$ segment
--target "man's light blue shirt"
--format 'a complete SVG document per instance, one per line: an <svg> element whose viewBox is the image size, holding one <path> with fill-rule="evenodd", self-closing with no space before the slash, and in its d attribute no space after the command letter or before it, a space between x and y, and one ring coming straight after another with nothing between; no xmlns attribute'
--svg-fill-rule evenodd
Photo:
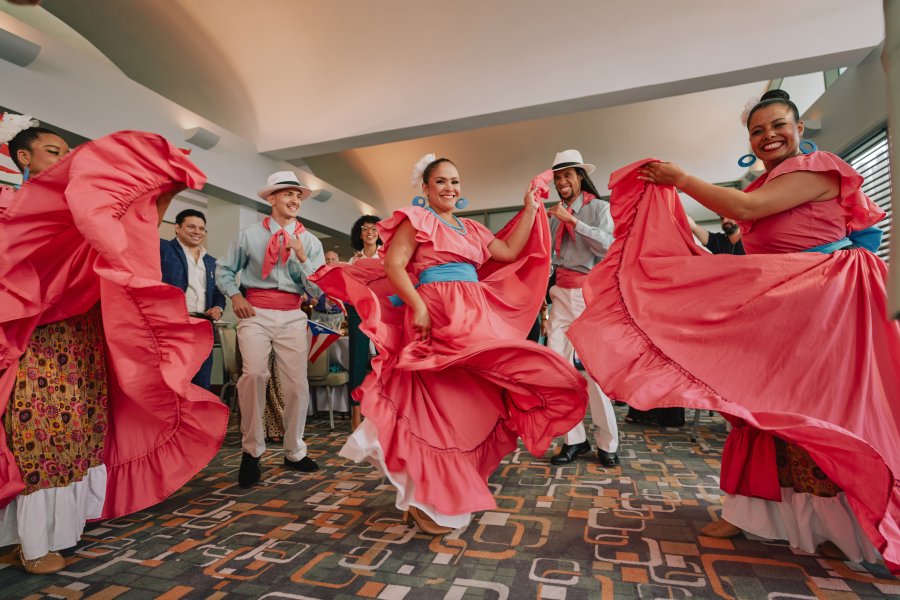
<svg viewBox="0 0 900 600"><path fill-rule="evenodd" d="M270 238L282 228L274 219L269 219L269 231L259 222L240 231L232 241L225 255L217 260L216 269L216 285L229 298L241 292L236 279L239 272L241 285L247 288L274 289L299 294L307 292L313 297L318 297L321 293L318 287L306 279L324 264L324 252L321 242L307 230L290 237L301 240L308 259L301 264L294 251L290 252L287 263L279 261L266 278L262 278L262 268ZM293 231L294 223L288 226L288 231Z"/></svg>

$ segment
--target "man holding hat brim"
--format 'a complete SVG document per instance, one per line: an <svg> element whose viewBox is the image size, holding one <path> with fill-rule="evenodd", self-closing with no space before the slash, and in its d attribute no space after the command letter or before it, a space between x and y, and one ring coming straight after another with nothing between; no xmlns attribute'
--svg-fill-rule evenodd
<svg viewBox="0 0 900 600"><path fill-rule="evenodd" d="M265 450L264 416L267 384L269 378L268 359L273 349L282 386L285 408L283 414L285 466L303 472L315 471L319 467L308 455L303 436L309 400L307 373L308 346L306 314L300 309L305 290L317 298L320 290L306 279L325 263L322 243L297 220L297 214L303 201L312 194L312 190L300 183L293 172L276 172L268 178L267 185L259 189L258 195L272 205L271 216L238 232L225 255L217 261L216 282L223 293L231 298L234 313L238 317L237 336L243 363L242 374L236 386L240 409L243 454L238 479L240 487L250 487L261 479L260 457ZM247 295L242 294L236 280L238 272Z"/></svg>
<svg viewBox="0 0 900 600"><path fill-rule="evenodd" d="M608 202L600 199L596 188L588 176L595 169L594 165L585 163L579 151L571 149L557 153L552 168L557 191L562 201L549 210L555 284L549 290L551 305L547 335L547 346L560 353L569 361L573 360L574 349L566 334L573 321L579 317L585 308L582 286L586 276L594 266L602 260L613 241L613 223ZM600 463L608 468L618 465L618 429L612 404L595 381L588 379L589 401ZM569 464L578 456L591 450L584 425L580 423L567 434L562 450L550 460L554 464Z"/></svg>

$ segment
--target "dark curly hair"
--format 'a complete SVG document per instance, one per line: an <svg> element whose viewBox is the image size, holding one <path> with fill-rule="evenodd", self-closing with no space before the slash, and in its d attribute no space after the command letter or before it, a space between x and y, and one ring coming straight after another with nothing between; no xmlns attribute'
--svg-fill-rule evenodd
<svg viewBox="0 0 900 600"><path fill-rule="evenodd" d="M372 224L377 223L381 220L379 217L372 215L363 215L355 221L351 228L350 237L351 246L358 251L362 251L364 246L361 237L363 225L368 223ZM383 245L380 236L377 241L378 246Z"/></svg>
<svg viewBox="0 0 900 600"><path fill-rule="evenodd" d="M23 168L19 162L17 155L19 150L26 150L30 152L33 144L41 134L50 134L59 137L59 134L46 128L40 127L30 127L21 131L17 134L9 141L8 146L10 156L18 169L22 172Z"/></svg>
<svg viewBox="0 0 900 600"><path fill-rule="evenodd" d="M795 122L800 122L800 117L799 110L793 101L791 101L789 93L780 89L774 89L768 91L762 95L759 102L751 109L747 116L747 128L749 129L752 116L758 109L775 104L781 104L790 108L794 116Z"/></svg>

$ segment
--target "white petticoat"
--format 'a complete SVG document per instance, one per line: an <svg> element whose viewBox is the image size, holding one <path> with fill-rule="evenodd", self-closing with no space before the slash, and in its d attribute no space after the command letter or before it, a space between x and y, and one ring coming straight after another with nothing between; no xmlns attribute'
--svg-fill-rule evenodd
<svg viewBox="0 0 900 600"><path fill-rule="evenodd" d="M416 507L426 514L439 525L456 529L463 527L469 524L472 518L472 513L448 515L439 512L431 505L420 502L415 499L415 482L411 480L407 472L394 472L388 470L384 458L384 454L378 438L377 426L369 419L365 419L347 440L338 455L351 460L357 463L367 461L373 465L381 474L387 477L397 491L395 506L402 511L407 511L410 505Z"/></svg>
<svg viewBox="0 0 900 600"><path fill-rule="evenodd" d="M25 560L37 559L52 551L57 551L74 546L79 542L87 520L100 518L106 493L107 475L105 464L88 469L84 478L65 487L43 489L27 495L19 495L9 504L0 510L0 546L20 544Z"/></svg>
<svg viewBox="0 0 900 600"><path fill-rule="evenodd" d="M832 541L851 561L875 563L881 559L880 554L861 528L843 492L832 498L814 496L807 493L798 493L792 488L781 488L782 502L777 502L742 496L727 496L723 505L722 518L749 533L763 538L787 540L791 546L809 553L815 553L818 545L826 541Z"/></svg>

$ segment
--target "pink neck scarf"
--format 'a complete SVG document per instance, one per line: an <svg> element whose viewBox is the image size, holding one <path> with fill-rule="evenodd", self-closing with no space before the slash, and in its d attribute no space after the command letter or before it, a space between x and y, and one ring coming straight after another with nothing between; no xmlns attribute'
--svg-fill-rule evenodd
<svg viewBox="0 0 900 600"><path fill-rule="evenodd" d="M563 236L563 235L567 233L571 239L575 240L574 231L574 226L567 222L559 224L561 225L557 233L557 237L555 241L554 251L558 256ZM586 191L582 191L582 207L589 203L596 196ZM568 214L573 214L573 206L577 198L567 207Z"/></svg>
<svg viewBox="0 0 900 600"><path fill-rule="evenodd" d="M296 236L306 230L299 221L295 221L295 225L293 234L288 234L287 229L283 227L271 236L267 248L262 269L262 278L266 279L274 267L280 262L286 264L290 254L290 248L288 244L292 236ZM266 230L270 230L270 217L266 217L261 224Z"/></svg>

